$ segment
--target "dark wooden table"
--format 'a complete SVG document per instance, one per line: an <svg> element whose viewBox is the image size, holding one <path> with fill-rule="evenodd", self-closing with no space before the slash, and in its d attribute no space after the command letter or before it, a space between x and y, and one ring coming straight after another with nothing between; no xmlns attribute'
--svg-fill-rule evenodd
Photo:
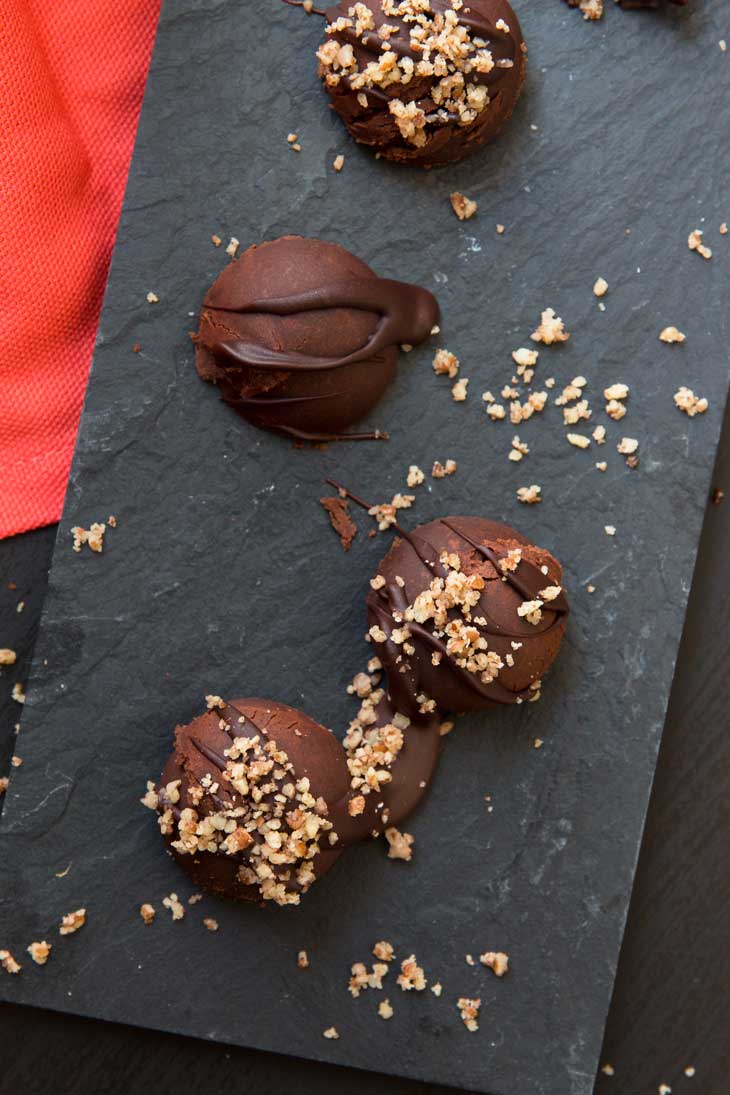
<svg viewBox="0 0 730 1095"><path fill-rule="evenodd" d="M662 1083L672 1086L673 1095L726 1095L730 1088L730 857L727 852L730 827L730 751L727 683L730 672L730 494L726 502L708 506L701 547L605 1040L603 1059L614 1067L614 1076L598 1075L596 1095L654 1095ZM0 1095L116 1095L179 1095L192 1090L218 1095L240 1092L275 1095L291 1089L301 1095L346 1089L356 1095L432 1095L450 1090L145 1031L8 1005L0 1008ZM55 529L45 529L0 542L0 646L16 649L19 663L0 677L0 773L8 770L20 708L9 697L14 680L26 680L43 600ZM730 489L730 421L727 417L714 480ZM690 1079L683 1071L690 1065L697 1071ZM183 972L170 970L171 982Z"/></svg>

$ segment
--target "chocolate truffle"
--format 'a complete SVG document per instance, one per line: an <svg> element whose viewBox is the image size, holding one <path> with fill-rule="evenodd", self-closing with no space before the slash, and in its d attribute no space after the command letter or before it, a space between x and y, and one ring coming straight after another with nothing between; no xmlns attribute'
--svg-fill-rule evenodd
<svg viewBox="0 0 730 1095"><path fill-rule="evenodd" d="M340 854L328 804L347 798L350 779L342 745L330 732L300 711L277 702L254 698L225 701L209 697L210 710L176 730L174 750L163 771L159 787L150 783L143 803L159 813L159 824L171 851L196 886L235 899L272 901L279 905L298 904L302 893L333 864Z"/></svg>
<svg viewBox="0 0 730 1095"><path fill-rule="evenodd" d="M370 0L365 4L346 0L326 10L326 38L318 53L320 75L334 107L354 139L393 161L428 167L460 160L496 136L512 114L523 85L526 67L526 51L518 18L507 0Z"/></svg>
<svg viewBox="0 0 730 1095"><path fill-rule="evenodd" d="M390 700L398 710L414 695L423 714L436 710L462 712L534 699L539 695L539 682L559 651L569 607L561 585L562 571L557 559L508 526L479 517L449 517L423 524L409 533L399 528L400 536L382 561L367 598L369 636L387 674Z"/></svg>
<svg viewBox="0 0 730 1095"><path fill-rule="evenodd" d="M440 315L434 295L418 286L377 277L365 263L337 244L292 235L251 247L222 271L205 297L195 340L197 372L203 379L217 384L224 400L252 424L292 438L313 441L385 437L383 433L345 434L347 427L370 411L393 378L401 344L414 345L428 338Z"/></svg>

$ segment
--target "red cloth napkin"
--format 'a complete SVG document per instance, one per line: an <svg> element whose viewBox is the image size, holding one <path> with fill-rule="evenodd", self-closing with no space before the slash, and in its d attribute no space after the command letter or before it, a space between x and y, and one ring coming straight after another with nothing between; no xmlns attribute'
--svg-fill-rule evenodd
<svg viewBox="0 0 730 1095"><path fill-rule="evenodd" d="M161 0L0 0L0 538L58 520L60 516L104 290Z"/></svg>

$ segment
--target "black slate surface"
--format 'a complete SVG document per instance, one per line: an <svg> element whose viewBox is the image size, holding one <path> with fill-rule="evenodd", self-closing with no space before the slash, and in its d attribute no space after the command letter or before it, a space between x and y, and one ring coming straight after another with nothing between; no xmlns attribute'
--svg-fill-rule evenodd
<svg viewBox="0 0 730 1095"><path fill-rule="evenodd" d="M520 5L533 71L514 125L492 150L458 167L426 175L390 168L349 146L314 82L311 52L320 27L282 6L180 3L163 15L18 752L26 762L14 775L0 831L0 935L15 949L52 931L62 912L86 904L90 921L78 936L56 941L49 966L0 981L6 998L499 1093L581 1093L591 1087L689 585L728 374L720 181L729 158L721 140L728 79L718 4L666 21L615 16L600 27L586 27L575 13ZM419 491L413 522L448 512L484 512L513 521L564 559L575 609L567 644L538 706L463 720L447 742L432 794L408 826L417 838L413 864L391 863L377 845L353 852L313 889L299 911L240 909L207 899L174 925L159 904L164 893L190 893L135 798L164 757L171 726L197 711L203 692L266 692L303 707L340 733L353 711L343 686L365 661L363 592L386 541L361 538L344 557L316 504L323 475L333 472L378 501L403 488L407 465L458 458L458 475ZM386 274L435 285L444 313L442 343L460 355L472 389L467 405L454 405L425 348L410 355L372 421L394 430L390 444L300 452L241 423L195 378L185 329L203 291L225 258L208 241L214 230L250 242L292 230L338 239ZM621 379L632 386L629 413L603 449L582 453L567 446L556 407L518 429L533 451L520 466L506 460L513 428L484 420L479 394L509 379L511 350L523 344L547 304L564 316L573 336L567 347L542 353L539 377L586 375L597 422L605 384ZM444 996L386 990L397 1012L386 1026L376 1016L376 992L352 1001L345 990L349 967L384 936L403 958L414 950ZM73 555L68 529L116 513L104 556ZM710 397L709 414L692 422L674 409L670 396L684 382ZM489 948L509 950L513 969L503 983L463 958ZM468 1035L454 1007L458 995L482 996L481 1030ZM480 200L478 217L461 226L447 204L453 188ZM639 437L643 462L631 472L614 450L621 435ZM289 76L285 92L251 60L253 42ZM716 257L707 264L686 249L687 232L703 226ZM519 507L514 489L540 482L545 500L540 507ZM655 336L669 322L688 333L683 347L663 347ZM589 290L599 273L612 285L603 315ZM159 906L158 923L145 929L135 911L147 899ZM677 80L678 60L692 76L694 97ZM330 170L338 150L348 157L341 177ZM300 947L310 952L311 969L295 969ZM285 143L292 129L301 135L299 157ZM204 931L203 914L220 920L216 936ZM328 1043L320 1032L334 1022L341 1039Z"/></svg>

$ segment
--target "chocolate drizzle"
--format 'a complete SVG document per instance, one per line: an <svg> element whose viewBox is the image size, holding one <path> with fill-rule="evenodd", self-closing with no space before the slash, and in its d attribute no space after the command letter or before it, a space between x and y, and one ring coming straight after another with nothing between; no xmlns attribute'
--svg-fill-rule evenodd
<svg viewBox="0 0 730 1095"><path fill-rule="evenodd" d="M415 345L427 339L439 319L439 307L432 293L418 286L376 276L370 268L339 246L322 241L290 236L250 248L224 270L205 297L196 342L196 366L202 378L216 382L225 401L256 426L300 440L316 442L342 440L386 440L389 434L382 430L351 432L345 428L368 412L393 378L401 344Z"/></svg>
<svg viewBox="0 0 730 1095"><path fill-rule="evenodd" d="M438 305L432 294L419 286L387 279L373 277L368 279L346 279L305 292L276 299L243 301L232 308L216 303L215 286L208 295L203 306L223 313L258 314L281 316L327 309L348 308L376 314L380 317L374 330L362 346L345 355L325 357L231 339L219 339L211 344L212 352L222 359L220 364L269 370L291 371L301 369L311 372L341 368L359 362L370 361L387 348L404 344L417 344L427 339L439 319ZM307 398L325 398L319 395Z"/></svg>

